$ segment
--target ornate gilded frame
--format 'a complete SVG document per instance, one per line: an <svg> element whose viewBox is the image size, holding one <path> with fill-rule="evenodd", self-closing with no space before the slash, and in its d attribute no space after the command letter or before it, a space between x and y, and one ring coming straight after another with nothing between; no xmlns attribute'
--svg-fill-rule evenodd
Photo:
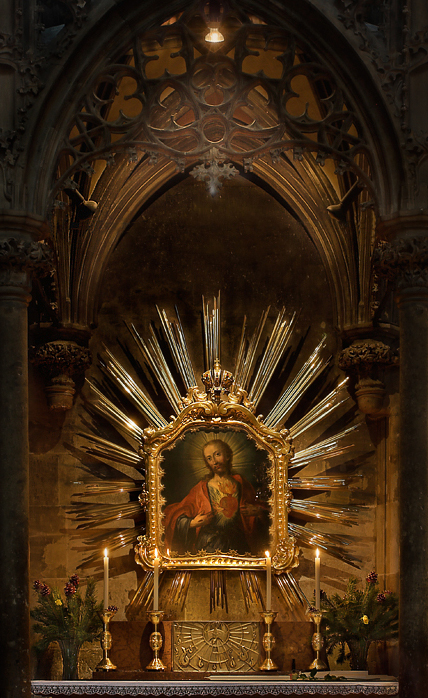
<svg viewBox="0 0 428 698"><path fill-rule="evenodd" d="M256 570L266 566L266 558L218 552L212 553L199 552L177 556L163 549L163 539L164 529L162 520L165 501L163 494L163 451L171 448L188 433L200 430L230 430L243 432L256 444L256 448L263 449L268 453L270 464L268 469L269 487L271 494L269 499L270 517L269 536L273 570L278 573L287 572L298 565L298 550L294 538L288 535L288 510L292 495L288 482L288 466L292 453L291 439L286 429L277 430L266 426L261 417L256 416L244 390L231 393L224 389L224 380L220 388L207 389L206 394L193 387L183 401L181 413L165 427L158 429L151 427L145 429L141 453L145 458L147 498L146 504L147 522L146 536L139 537L135 550L136 562L146 569L153 568L155 556L159 555L162 568L182 570L224 568Z"/></svg>

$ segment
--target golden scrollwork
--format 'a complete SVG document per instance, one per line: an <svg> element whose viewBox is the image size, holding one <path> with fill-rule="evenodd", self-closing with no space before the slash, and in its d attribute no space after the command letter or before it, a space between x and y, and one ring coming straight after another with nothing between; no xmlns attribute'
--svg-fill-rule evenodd
<svg viewBox="0 0 428 698"><path fill-rule="evenodd" d="M245 391L234 392L231 374L222 371L219 363L205 378L206 394L191 388L183 401L181 413L166 426L160 429L148 428L144 430L143 443L140 452L146 463L147 511L147 527L146 536L140 537L135 548L136 562L147 569L152 569L156 549L160 552L162 569L230 568L241 569L259 569L265 566L264 550L254 554L239 554L234 550L215 550L207 553L204 549L179 554L165 547L164 510L164 466L174 448L190 435L207 439L211 433L225 435L226 440L235 438L231 434L237 434L251 443L253 449L264 452L269 493L264 504L269 519L268 528L268 546L271 553L274 572L280 573L287 572L297 565L298 550L294 538L288 534L288 509L292 496L288 481L288 464L293 452L291 438L287 430L267 427L248 405ZM186 464L178 463L176 477L180 479Z"/></svg>

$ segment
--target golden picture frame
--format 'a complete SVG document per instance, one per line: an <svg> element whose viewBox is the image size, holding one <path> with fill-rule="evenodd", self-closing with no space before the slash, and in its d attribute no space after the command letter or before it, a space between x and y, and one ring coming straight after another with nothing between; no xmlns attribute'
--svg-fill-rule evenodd
<svg viewBox="0 0 428 698"><path fill-rule="evenodd" d="M254 413L244 391L216 393L208 390L204 394L193 388L184 400L180 414L165 427L158 429L150 427L145 430L141 454L145 459L146 479L146 536L139 536L135 551L136 562L148 570L153 569L155 557L164 570L182 570L223 568L256 570L266 567L266 550L271 555L273 571L284 574L298 565L298 549L294 539L288 532L288 509L292 496L288 481L288 466L292 453L292 445L287 429L270 429ZM207 463L212 453L227 465L214 466L226 469L229 476L221 478L220 493L216 486L213 468ZM263 475L264 493L261 486L260 471Z"/></svg>

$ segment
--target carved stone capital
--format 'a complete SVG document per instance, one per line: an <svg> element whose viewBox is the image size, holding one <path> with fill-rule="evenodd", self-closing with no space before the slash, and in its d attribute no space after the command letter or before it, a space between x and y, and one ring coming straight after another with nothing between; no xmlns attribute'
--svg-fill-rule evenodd
<svg viewBox="0 0 428 698"><path fill-rule="evenodd" d="M428 235L409 238L399 239L389 243L381 242L373 254L373 267L378 276L394 282L396 287L397 291L413 288L428 289Z"/></svg>
<svg viewBox="0 0 428 698"><path fill-rule="evenodd" d="M339 367L347 373L356 375L359 379L355 386L355 396L357 400L359 410L374 419L384 416L383 406L386 393L384 384L379 380L368 375L380 367L392 366L398 364L398 357L390 347L379 340L367 339L361 339L355 341L339 354Z"/></svg>
<svg viewBox="0 0 428 698"><path fill-rule="evenodd" d="M398 358L391 348L387 345L380 341L371 339L361 339L355 341L348 347L341 352L339 356L339 367L347 373L354 373L366 377L376 366L390 366L398 363Z"/></svg>
<svg viewBox="0 0 428 698"><path fill-rule="evenodd" d="M40 367L49 382L45 389L50 409L55 410L67 410L72 408L75 391L75 384L73 378L84 373L91 363L91 355L89 350L72 341L56 340L47 343L35 350L31 358L33 364Z"/></svg>
<svg viewBox="0 0 428 698"><path fill-rule="evenodd" d="M0 287L5 287L29 290L31 286L31 274L36 273L40 275L47 275L52 268L53 256L53 250L44 243L26 239L21 239L17 237L7 237L0 240Z"/></svg>

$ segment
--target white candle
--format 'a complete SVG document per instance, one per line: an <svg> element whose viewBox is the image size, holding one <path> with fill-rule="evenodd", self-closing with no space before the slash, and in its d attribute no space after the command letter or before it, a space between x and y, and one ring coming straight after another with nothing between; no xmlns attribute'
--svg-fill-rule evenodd
<svg viewBox="0 0 428 698"><path fill-rule="evenodd" d="M315 564L315 606L317 610L320 610L320 556L319 551L320 550L316 549Z"/></svg>
<svg viewBox="0 0 428 698"><path fill-rule="evenodd" d="M104 551L104 610L108 609L109 602L108 604L109 598L109 563L108 552L107 547Z"/></svg>
<svg viewBox="0 0 428 698"><path fill-rule="evenodd" d="M272 576L271 559L269 551L266 551L266 606L266 610L269 611L271 610L271 598L272 580Z"/></svg>
<svg viewBox="0 0 428 698"><path fill-rule="evenodd" d="M153 607L153 611L159 611L159 570L160 560L159 560L157 548L155 549L154 566L154 586Z"/></svg>

